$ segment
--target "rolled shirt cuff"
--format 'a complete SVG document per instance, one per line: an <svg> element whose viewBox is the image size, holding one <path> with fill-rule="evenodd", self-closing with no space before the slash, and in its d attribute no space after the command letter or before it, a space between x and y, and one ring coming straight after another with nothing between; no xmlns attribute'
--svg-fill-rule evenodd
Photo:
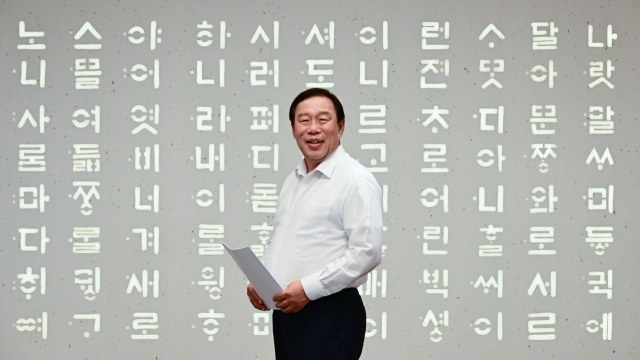
<svg viewBox="0 0 640 360"><path fill-rule="evenodd" d="M325 290L323 285L320 281L318 272L308 276L302 279L301 278L301 283L307 297L311 300L315 300L321 297L328 295L326 290Z"/></svg>

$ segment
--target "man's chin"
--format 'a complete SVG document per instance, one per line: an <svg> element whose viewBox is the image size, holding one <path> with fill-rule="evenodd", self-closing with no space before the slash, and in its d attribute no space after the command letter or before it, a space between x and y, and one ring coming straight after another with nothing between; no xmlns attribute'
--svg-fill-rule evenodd
<svg viewBox="0 0 640 360"><path fill-rule="evenodd" d="M307 161L314 162L318 162L322 160L324 158L320 156L305 156L305 158Z"/></svg>
<svg viewBox="0 0 640 360"><path fill-rule="evenodd" d="M327 153L326 148L322 147L318 149L313 149L307 148L305 153L305 157L311 160L317 160L322 158Z"/></svg>
<svg viewBox="0 0 640 360"><path fill-rule="evenodd" d="M318 151L319 152L316 152L308 153L304 155L305 159L309 162L315 163L319 163L323 161L326 157L326 154L324 154Z"/></svg>

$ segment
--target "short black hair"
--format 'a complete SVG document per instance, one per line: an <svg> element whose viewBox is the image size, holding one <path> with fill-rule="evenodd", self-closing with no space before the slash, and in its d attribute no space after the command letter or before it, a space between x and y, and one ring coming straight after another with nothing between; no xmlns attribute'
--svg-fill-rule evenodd
<svg viewBox="0 0 640 360"><path fill-rule="evenodd" d="M338 98L332 93L325 89L319 88L310 88L300 93L293 101L290 107L289 114L289 118L292 124L294 123L295 119L295 112L297 105L303 101L312 97L325 97L332 101L336 114L338 123L342 122L345 118L344 110L342 105Z"/></svg>

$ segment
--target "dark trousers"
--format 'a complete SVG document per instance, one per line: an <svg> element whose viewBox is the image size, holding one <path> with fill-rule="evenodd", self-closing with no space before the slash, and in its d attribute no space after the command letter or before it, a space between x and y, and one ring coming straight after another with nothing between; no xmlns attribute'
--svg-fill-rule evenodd
<svg viewBox="0 0 640 360"><path fill-rule="evenodd" d="M366 328L366 312L361 298L356 288L347 288L339 292L310 302L298 313L284 313L278 310L273 310L273 331L276 360L358 360L362 352Z"/></svg>

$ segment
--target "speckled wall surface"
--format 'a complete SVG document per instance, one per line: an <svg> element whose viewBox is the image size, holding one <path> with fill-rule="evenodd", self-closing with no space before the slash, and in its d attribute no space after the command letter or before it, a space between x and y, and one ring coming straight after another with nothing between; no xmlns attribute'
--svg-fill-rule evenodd
<svg viewBox="0 0 640 360"><path fill-rule="evenodd" d="M309 86L329 87L345 104L346 130L342 143L347 152L373 170L384 191L384 259L362 290L369 320L363 359L512 359L638 359L637 341L639 261L638 228L638 75L640 2L632 1L409 1L291 2L142 1L1 1L0 9L0 359L273 359L269 314L253 310L245 295L246 279L218 243L252 247L259 255L270 237L275 202L283 180L301 158L288 123L288 108L295 95Z"/></svg>

